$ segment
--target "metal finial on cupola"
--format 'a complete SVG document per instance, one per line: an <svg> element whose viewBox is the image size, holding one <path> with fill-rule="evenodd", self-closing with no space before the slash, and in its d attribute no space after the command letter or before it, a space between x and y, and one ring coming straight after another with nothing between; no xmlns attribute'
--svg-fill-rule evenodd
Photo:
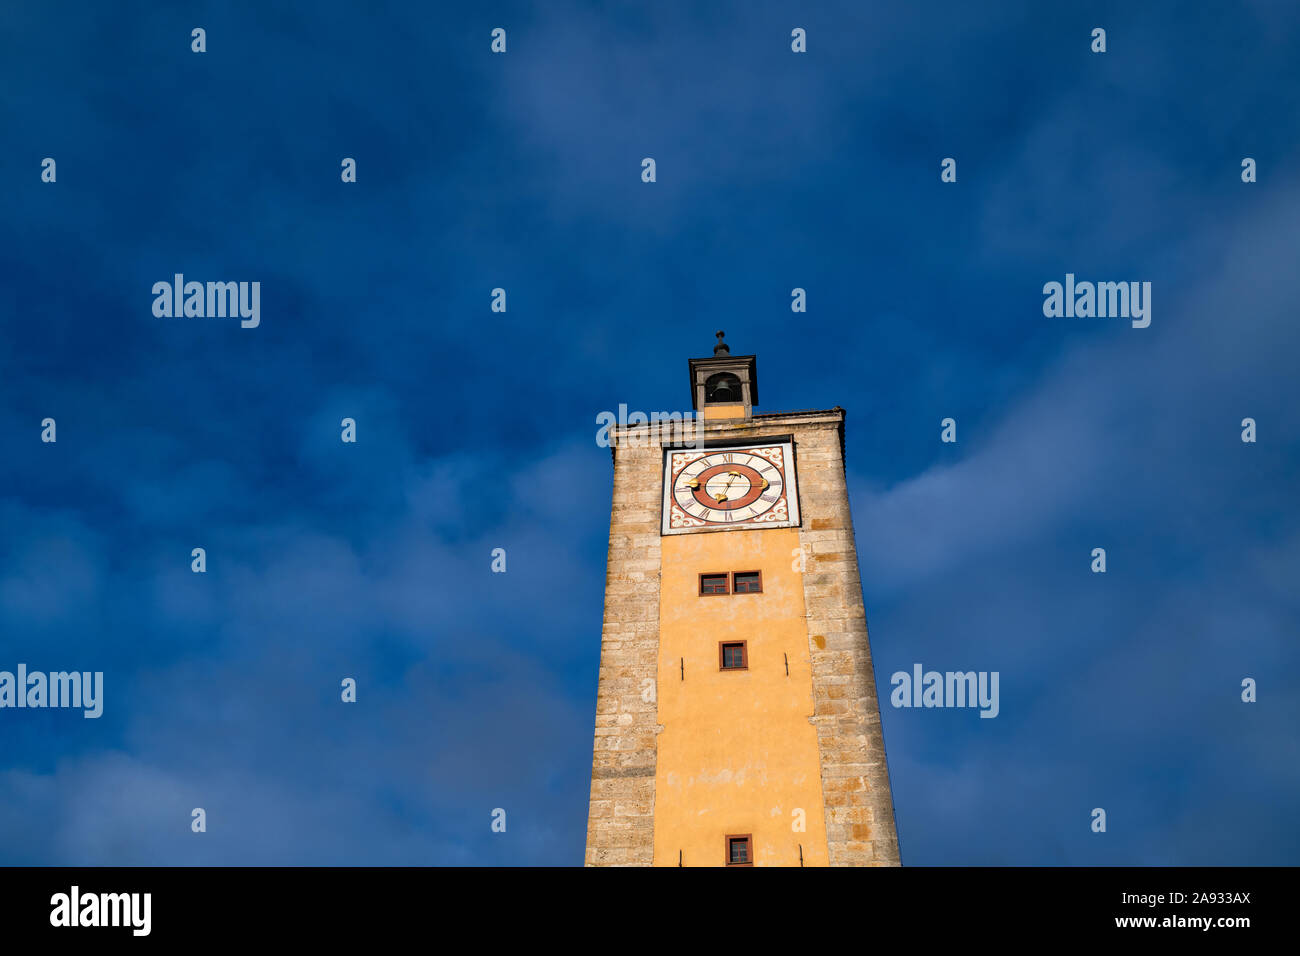
<svg viewBox="0 0 1300 956"><path fill-rule="evenodd" d="M720 330L715 333L719 343L714 348L714 356L729 355L730 351L729 347L723 340L725 332Z"/></svg>

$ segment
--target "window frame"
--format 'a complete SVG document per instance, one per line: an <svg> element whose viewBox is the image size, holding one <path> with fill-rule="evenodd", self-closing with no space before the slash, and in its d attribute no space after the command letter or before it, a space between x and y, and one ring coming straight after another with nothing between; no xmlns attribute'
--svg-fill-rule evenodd
<svg viewBox="0 0 1300 956"><path fill-rule="evenodd" d="M727 572L703 572L699 574L699 596L728 596L732 593L731 575ZM706 591L704 588L705 578L720 578L725 589L721 591Z"/></svg>
<svg viewBox="0 0 1300 956"><path fill-rule="evenodd" d="M724 841L725 853L725 866L741 867L754 865L754 850L752 834L747 833L743 834L727 834ZM742 863L732 862L731 858L732 842L737 840L745 840L747 861Z"/></svg>
<svg viewBox="0 0 1300 956"><path fill-rule="evenodd" d="M749 659L747 645L747 640L734 641L733 639L726 641L719 641L719 667L720 671L737 671L748 670ZM742 666L727 666L725 662L725 649L728 647L734 647L738 645L741 649Z"/></svg>
<svg viewBox="0 0 1300 956"><path fill-rule="evenodd" d="M748 571L738 571L732 572L731 581L731 594L746 594L763 593L762 578L762 574L761 570L750 570ZM738 575L755 575L757 578L757 588L743 591L738 589L736 579Z"/></svg>

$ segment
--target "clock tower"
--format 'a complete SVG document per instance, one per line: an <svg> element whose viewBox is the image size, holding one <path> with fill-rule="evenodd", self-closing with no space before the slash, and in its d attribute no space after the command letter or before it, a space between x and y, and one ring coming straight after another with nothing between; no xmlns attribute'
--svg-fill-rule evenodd
<svg viewBox="0 0 1300 956"><path fill-rule="evenodd" d="M899 865L899 852L844 471L844 410L757 414L758 382L755 356L733 356L720 331L712 357L689 360L694 422L618 426L610 431L614 481L586 856L587 865L746 866Z"/></svg>

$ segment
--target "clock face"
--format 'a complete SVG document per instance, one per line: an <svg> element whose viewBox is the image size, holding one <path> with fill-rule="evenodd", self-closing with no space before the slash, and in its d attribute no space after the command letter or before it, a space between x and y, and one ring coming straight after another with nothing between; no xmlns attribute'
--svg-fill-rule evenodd
<svg viewBox="0 0 1300 956"><path fill-rule="evenodd" d="M672 450L665 455L665 489L662 534L750 527L790 527L798 524L798 509L795 491L792 447L789 442L707 450Z"/></svg>

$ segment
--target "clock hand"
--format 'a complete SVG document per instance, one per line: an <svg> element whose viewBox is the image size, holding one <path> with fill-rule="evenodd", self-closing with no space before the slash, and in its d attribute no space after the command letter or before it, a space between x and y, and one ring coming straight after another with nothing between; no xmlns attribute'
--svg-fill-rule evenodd
<svg viewBox="0 0 1300 956"><path fill-rule="evenodd" d="M728 500L727 493L735 480L741 476L738 472L732 471L728 473L729 478L721 493L717 493L713 495L716 501L721 502Z"/></svg>

